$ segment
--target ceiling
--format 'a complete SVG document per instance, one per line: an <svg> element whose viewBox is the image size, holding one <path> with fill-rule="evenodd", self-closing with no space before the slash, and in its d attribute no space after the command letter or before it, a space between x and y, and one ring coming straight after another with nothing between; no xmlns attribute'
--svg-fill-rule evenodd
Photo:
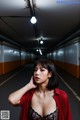
<svg viewBox="0 0 80 120"><path fill-rule="evenodd" d="M73 37L80 35L80 0L0 0L0 35L5 37L6 39L7 40L13 43L15 43L25 49L29 52L31 53L38 54L36 50L37 48L41 50L43 54L46 54L54 50L58 44L59 44L66 41L64 40L69 40L70 36ZM37 23L34 25L31 24L30 21L32 14L36 14L35 15L37 19ZM40 43L39 43L41 39L43 40L44 44L40 45Z"/></svg>

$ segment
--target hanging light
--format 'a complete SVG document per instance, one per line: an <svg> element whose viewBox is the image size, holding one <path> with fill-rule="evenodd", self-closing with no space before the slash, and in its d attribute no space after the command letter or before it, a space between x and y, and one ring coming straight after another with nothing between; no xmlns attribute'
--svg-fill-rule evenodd
<svg viewBox="0 0 80 120"><path fill-rule="evenodd" d="M40 50L37 49L36 51L38 52Z"/></svg>
<svg viewBox="0 0 80 120"><path fill-rule="evenodd" d="M32 24L34 24L38 21L37 20L35 16L32 16L30 21L31 21Z"/></svg>
<svg viewBox="0 0 80 120"><path fill-rule="evenodd" d="M43 41L41 39L40 44L43 44Z"/></svg>
<svg viewBox="0 0 80 120"><path fill-rule="evenodd" d="M39 41L40 45L41 44L45 43L43 42L43 38L42 35Z"/></svg>

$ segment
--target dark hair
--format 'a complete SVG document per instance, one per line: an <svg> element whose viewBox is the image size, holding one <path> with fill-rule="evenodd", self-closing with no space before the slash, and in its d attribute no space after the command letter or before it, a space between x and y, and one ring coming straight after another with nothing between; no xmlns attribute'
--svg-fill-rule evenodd
<svg viewBox="0 0 80 120"><path fill-rule="evenodd" d="M51 90L58 87L59 84L57 78L56 70L54 65L53 62L47 59L41 59L37 60L34 64L33 71L34 73L34 68L39 64L43 67L47 69L48 71L52 73L52 75L50 79L49 77L49 82L47 86L48 89Z"/></svg>

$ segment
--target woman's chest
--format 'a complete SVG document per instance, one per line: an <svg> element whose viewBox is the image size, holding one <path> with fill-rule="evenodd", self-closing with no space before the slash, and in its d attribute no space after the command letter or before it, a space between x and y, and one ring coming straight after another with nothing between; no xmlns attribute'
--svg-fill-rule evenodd
<svg viewBox="0 0 80 120"><path fill-rule="evenodd" d="M53 96L49 95L44 97L42 97L34 95L31 101L31 105L34 110L38 112L41 116L46 116L46 115L51 113L55 111L57 107L56 104L55 100L54 100Z"/></svg>

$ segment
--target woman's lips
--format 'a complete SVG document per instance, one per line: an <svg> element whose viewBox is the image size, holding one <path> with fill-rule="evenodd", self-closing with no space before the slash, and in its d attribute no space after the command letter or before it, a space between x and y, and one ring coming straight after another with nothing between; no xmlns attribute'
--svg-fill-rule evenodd
<svg viewBox="0 0 80 120"><path fill-rule="evenodd" d="M34 80L39 80L41 78L37 77L33 77L36 79Z"/></svg>

